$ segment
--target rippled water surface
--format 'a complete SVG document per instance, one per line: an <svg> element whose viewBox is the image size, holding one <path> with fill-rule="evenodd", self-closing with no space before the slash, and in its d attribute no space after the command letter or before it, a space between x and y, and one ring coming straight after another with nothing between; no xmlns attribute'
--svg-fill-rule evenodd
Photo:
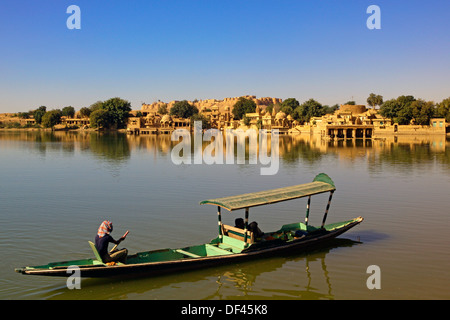
<svg viewBox="0 0 450 320"><path fill-rule="evenodd" d="M277 175L260 176L260 164L208 165L175 165L171 160L171 149L176 143L167 136L134 137L122 134L23 132L2 131L0 135L0 247L1 254L0 299L450 299L450 191L450 140L444 136L428 137L403 137L369 140L326 141L308 136L280 137L280 166ZM118 279L82 279L81 290L68 290L64 278L24 276L14 272L15 267L91 257L92 253L86 241L93 240L101 220L110 219L115 223L114 235L119 238L126 229L131 231L123 245L132 252L205 243L217 235L216 209L211 206L199 206L200 200L310 182L319 172L326 172L334 181L337 187L328 217L330 223L363 216L365 221L326 246L310 251L154 278ZM250 209L250 220L257 220L263 231L275 231L282 225L304 219L306 200L297 200ZM311 224L320 224L328 195L318 195L312 201ZM366 283L370 264L379 266L381 273L381 289L368 290ZM222 220L230 225L242 212L224 212Z"/></svg>

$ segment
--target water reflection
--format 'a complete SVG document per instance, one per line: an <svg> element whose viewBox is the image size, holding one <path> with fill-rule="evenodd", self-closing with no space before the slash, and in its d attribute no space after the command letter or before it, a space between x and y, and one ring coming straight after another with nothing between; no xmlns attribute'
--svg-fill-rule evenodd
<svg viewBox="0 0 450 320"><path fill-rule="evenodd" d="M78 150L81 152L89 152L97 158L111 162L122 162L127 161L130 156L130 145L125 134L106 133L74 131L0 131L0 141L4 143L11 143L12 141L25 142L30 142L29 146L30 150L37 151L40 155L44 156L49 152L61 151L66 155L74 154Z"/></svg>
<svg viewBox="0 0 450 320"><path fill-rule="evenodd" d="M315 163L326 157L332 157L338 160L351 161L358 159L367 159L370 170L379 170L383 163L416 165L421 164L428 164L435 161L445 164L450 164L450 138L444 135L426 136L387 136L383 138L371 139L345 139L336 140L325 139L319 136L305 135L279 136L279 156L286 163L294 163L300 160L307 163ZM178 142L171 140L171 135L160 135L138 136L121 133L76 132L22 131L0 131L0 140L4 143L11 141L23 141L34 142L29 146L44 156L47 151L55 151L60 150L66 154L70 154L80 150L81 152L88 151L101 160L118 163L125 162L129 159L132 152L147 152L156 156L169 157L172 149ZM250 150L247 138L243 147L245 151L245 159L248 164ZM204 151L210 142L203 141L202 150ZM242 146L238 146L239 140L235 142L234 150L238 150ZM267 152L271 152L269 136ZM234 151L234 158L238 156Z"/></svg>
<svg viewBox="0 0 450 320"><path fill-rule="evenodd" d="M92 154L99 158L114 162L122 162L127 160L130 156L130 146L128 141L123 134L97 134L91 133L88 137L90 150Z"/></svg>
<svg viewBox="0 0 450 320"><path fill-rule="evenodd" d="M245 264L240 267L231 269L218 276L218 287L215 293L205 298L207 299L307 299L311 300L326 299L335 299L332 290L332 281L328 272L326 262L326 255L334 249L342 247L350 247L357 244L361 244L361 242L343 238L337 238L327 244L308 250L300 255L295 255L285 256L281 259L274 259L267 263L260 263L260 261ZM282 285L272 288L265 288L263 293L254 291L258 278L269 272L277 284L277 271L281 271L281 273L294 271L296 279L303 279L303 283L296 284L297 289L285 289ZM222 295L221 290L222 286L230 281L240 294L238 295ZM320 264L320 268L309 267L317 262ZM285 281L284 275L279 280L279 282ZM324 282L325 286L318 283L319 281ZM296 280L290 279L291 283ZM294 265L288 267L287 264Z"/></svg>
<svg viewBox="0 0 450 320"><path fill-rule="evenodd" d="M300 254L283 255L241 263L177 274L146 278L138 277L120 277L112 279L82 279L81 290L70 290L65 287L65 279L60 279L58 286L51 286L39 289L39 298L50 299L134 299L138 297L146 299L206 299L210 300L241 299L334 299L332 280L327 269L326 256L334 249L354 246L362 243L344 238L337 238L324 245L310 249ZM272 285L260 287L259 282L264 283L268 276ZM286 273L296 274L293 278L286 279ZM206 286L197 291L192 288ZM296 285L294 290L292 283L297 281ZM290 286L284 284L289 280ZM185 297L182 292L188 293Z"/></svg>
<svg viewBox="0 0 450 320"><path fill-rule="evenodd" d="M351 161L358 158L368 158L370 165L377 165L385 161L393 162L418 163L437 160L443 163L450 163L450 138L444 135L426 136L387 136L382 138L372 139L339 139L341 140L325 139L316 136L300 135L299 136L285 137L285 142L280 145L280 152L284 160L295 160L299 158L309 161L314 161L318 160L325 154L330 155L332 154L338 158L347 161Z"/></svg>
<svg viewBox="0 0 450 320"><path fill-rule="evenodd" d="M367 159L369 170L379 170L384 162L391 164L427 164L437 161L444 164L450 164L450 138L444 135L426 136L388 136L376 139L359 139L335 140L325 139L319 136L301 135L294 136L279 136L279 157L287 164L296 162L300 160L306 163L312 164L321 160L325 157L347 162L351 162L357 159ZM178 142L171 142L169 134L159 136L127 136L131 149L146 150L155 154L161 154L169 156L172 148ZM245 148L245 159L248 164L249 156L248 139ZM210 142L203 142L203 151ZM238 150L237 141L233 150ZM270 152L270 139L267 151ZM238 157L235 152L234 157Z"/></svg>

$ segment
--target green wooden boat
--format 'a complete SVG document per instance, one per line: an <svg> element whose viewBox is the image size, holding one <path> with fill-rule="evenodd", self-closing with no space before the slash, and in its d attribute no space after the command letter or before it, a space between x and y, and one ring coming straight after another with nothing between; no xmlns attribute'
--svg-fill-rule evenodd
<svg viewBox="0 0 450 320"><path fill-rule="evenodd" d="M94 245L90 242L95 258L48 263L44 265L15 268L16 272L29 275L61 276L66 277L72 274L70 267L75 266L79 268L81 277L107 277L119 275L150 275L196 269L262 257L285 251L301 252L307 248L333 239L363 221L362 217L331 224L325 224L333 194L336 189L332 179L322 172L314 178L313 182L294 186L222 198L200 201L201 205L207 204L216 206L218 217L218 236L209 243L174 249L166 249L147 251L129 255L125 263L118 263L113 266L106 265L101 259ZM248 229L249 208L264 205L295 199L308 196L305 221L286 224L274 232L265 233L261 238L256 239L254 233ZM326 192L330 193L324 216L320 227L315 227L308 224L311 196ZM221 208L231 211L245 209L244 229L223 224L221 220Z"/></svg>

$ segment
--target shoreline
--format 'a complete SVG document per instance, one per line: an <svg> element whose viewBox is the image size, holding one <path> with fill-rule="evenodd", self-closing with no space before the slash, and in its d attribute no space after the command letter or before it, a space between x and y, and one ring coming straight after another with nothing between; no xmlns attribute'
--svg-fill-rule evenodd
<svg viewBox="0 0 450 320"><path fill-rule="evenodd" d="M116 129L102 130L91 128L85 129L77 128L79 129L67 128L62 129L42 128L0 128L0 131L26 131L35 132L39 131L50 132L92 132L107 133L105 132L114 133L118 132L122 133L126 133L126 129Z"/></svg>
<svg viewBox="0 0 450 320"><path fill-rule="evenodd" d="M12 132L16 131L25 132L37 132L41 131L46 132L82 132L91 133L95 132L100 133L127 133L127 129L113 129L105 130L94 128L89 128L85 129L79 128L75 129L71 128L58 129L46 128L0 128L0 132ZM450 132L442 133L388 133L386 132L382 134L377 134L370 138L363 138L366 139L383 139L384 137L401 136L443 136L450 137ZM314 133L289 133L285 134L291 136L304 135L315 136ZM142 134L141 136L154 136L159 134ZM353 139L364 139L362 138L346 138L350 140ZM338 138L338 140L342 140L345 138Z"/></svg>

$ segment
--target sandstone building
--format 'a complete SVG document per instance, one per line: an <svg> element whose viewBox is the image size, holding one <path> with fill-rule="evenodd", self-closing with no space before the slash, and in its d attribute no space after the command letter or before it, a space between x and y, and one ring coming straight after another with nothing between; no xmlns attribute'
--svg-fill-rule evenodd
<svg viewBox="0 0 450 320"><path fill-rule="evenodd" d="M196 106L201 114L210 120L211 126L220 130L242 128L265 129L269 131L276 129L282 134L299 134L316 135L326 138L336 139L371 138L384 135L413 134L446 134L446 128L445 119L431 119L429 126L415 125L398 125L388 118L382 117L376 109L368 109L363 105L341 105L339 109L332 114L328 114L321 117L312 117L308 123L301 124L290 115L287 115L273 107L271 112L265 111L269 105L274 106L281 104L282 100L278 98L257 98L253 96L244 96L255 101L257 107L254 113L249 113L245 115L247 123L243 120L233 120L232 108L240 97L226 98L222 100L211 99L189 102ZM169 134L178 128L191 129L189 119L182 119L158 114L159 107L166 105L168 112L176 101L170 103L156 102L152 104L143 104L140 111L143 116L137 117L130 117L127 132L138 134L152 134L165 133Z"/></svg>

